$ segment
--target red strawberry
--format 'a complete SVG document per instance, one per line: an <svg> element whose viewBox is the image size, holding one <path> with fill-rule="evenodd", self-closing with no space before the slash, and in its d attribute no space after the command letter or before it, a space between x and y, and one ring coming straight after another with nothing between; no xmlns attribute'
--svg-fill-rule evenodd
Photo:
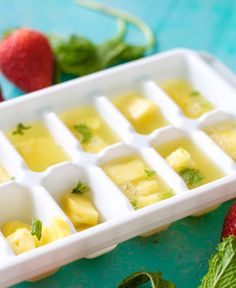
<svg viewBox="0 0 236 288"><path fill-rule="evenodd" d="M222 239L223 237L227 237L231 235L232 235L236 236L236 203L234 203L229 209L225 217L222 232Z"/></svg>
<svg viewBox="0 0 236 288"><path fill-rule="evenodd" d="M40 32L24 28L22 28L13 32L0 43L0 69L5 76L19 88L26 92L31 92L48 86L52 84L53 70L53 56L51 48L47 38Z"/></svg>

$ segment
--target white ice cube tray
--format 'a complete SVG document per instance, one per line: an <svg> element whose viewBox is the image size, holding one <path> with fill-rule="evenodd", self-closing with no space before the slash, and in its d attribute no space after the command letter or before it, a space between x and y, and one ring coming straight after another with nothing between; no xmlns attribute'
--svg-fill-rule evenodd
<svg viewBox="0 0 236 288"><path fill-rule="evenodd" d="M39 217L46 226L54 216L61 215L71 226L72 235L60 240L17 256L13 252L9 244L0 231L0 287L4 287L45 273L77 259L85 257L94 257L112 249L119 243L135 236L143 234L167 225L179 219L205 210L236 196L236 166L233 160L208 137L202 130L205 125L222 119L236 117L236 94L234 89L236 78L225 66L211 56L184 49L177 49L113 68L43 90L0 104L0 162L15 179L0 185L0 224L12 220L31 222L32 217ZM124 195L100 167L103 162L130 154L139 156L165 180L175 193L173 197L136 211ZM56 140L70 156L71 160L51 167L41 173L31 172L22 158L4 135L5 131L16 126L19 122L28 123L41 120L49 129ZM184 135L189 138L225 172L225 177L189 191L182 179L166 163L153 147ZM120 137L121 141L106 148L97 154L85 153L79 143L58 117L59 113L68 109L85 104L93 105L103 118ZM168 126L156 130L148 135L141 135L135 132L133 127L113 105L109 98L127 90L139 90L156 104L169 122ZM91 187L91 199L99 211L101 218L101 224L78 233L60 207L59 200L62 194L76 185L79 180ZM183 77L196 88L215 106L215 110L205 114L195 120L186 118L181 110L157 84L164 80Z"/></svg>

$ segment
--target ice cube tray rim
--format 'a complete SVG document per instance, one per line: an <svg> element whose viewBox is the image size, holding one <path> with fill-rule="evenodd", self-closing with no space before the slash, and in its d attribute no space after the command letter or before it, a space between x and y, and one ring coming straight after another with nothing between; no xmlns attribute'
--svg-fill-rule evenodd
<svg viewBox="0 0 236 288"><path fill-rule="evenodd" d="M92 79L97 77L102 78L113 73L117 73L130 67L137 67L140 65L150 63L157 58L166 57L169 55L177 53L188 54L194 57L198 55L190 50L186 49L177 49L170 52L162 53L161 55L153 56L127 64L122 65L119 67L111 68L106 71L96 73L88 76L81 79L73 80L69 82L65 83L36 92L30 94L22 98L12 100L7 103L2 103L0 106L0 111L8 107L13 106L18 103L24 103L29 100L36 101L37 99L46 97L47 94L54 93L57 91L63 90L69 88L73 89L74 84L76 87L80 82L84 83L88 82ZM200 195L206 193L205 185L195 189L191 191L189 195L177 195L179 200L174 197L161 202L157 205L153 205L145 208L138 211L134 211L123 218L114 219L102 224L104 231L108 231L113 227L120 226L128 221L130 221L141 218L147 216L151 213L156 212L162 210L162 206L168 207L169 203L176 202L181 202L181 200L187 200L192 198L196 198L196 195ZM69 236L71 240L67 238L61 240L55 243L50 244L37 250L32 251L32 254L36 253L39 257L44 249L46 254L52 252L52 247L60 249L67 246L69 247L72 243L72 238L74 239L73 241L77 242L80 235L87 235L88 238L95 233L93 231L100 230L101 226L99 225L92 229L76 234ZM219 181L217 188L225 186L229 188L230 184L235 183L234 175L229 175ZM15 263L22 259L26 258L26 259L30 258L28 252L24 255L19 256L19 258L13 256L12 263L8 262L8 266L4 264L4 268L0 266L0 271L2 268L5 270ZM222 200L222 196L218 199L220 203L232 197L232 189L226 189L227 191ZM211 195L214 191L215 183L209 183L207 187L212 186L212 188L206 189L211 191ZM144 227L139 227L140 233L144 232ZM112 244L117 243L113 238L113 242L108 242ZM189 209L193 212L195 212L193 208ZM57 167L53 167L50 169L54 169ZM67 261L63 261L63 263L67 263ZM25 262L21 261L22 265ZM32 255L31 261L34 257ZM14 182L18 182L16 179ZM129 234L129 231L125 234ZM117 242L124 241L121 240ZM127 239L131 237L129 236Z"/></svg>

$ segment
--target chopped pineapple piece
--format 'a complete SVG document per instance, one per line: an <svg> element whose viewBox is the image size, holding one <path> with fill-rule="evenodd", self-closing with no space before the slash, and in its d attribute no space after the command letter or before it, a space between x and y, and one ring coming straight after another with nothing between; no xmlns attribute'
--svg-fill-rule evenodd
<svg viewBox="0 0 236 288"><path fill-rule="evenodd" d="M51 236L50 227L44 227L43 225L42 230L42 236L40 240L35 236L34 235L34 239L36 247L39 247L47 244L51 242L52 242Z"/></svg>
<svg viewBox="0 0 236 288"><path fill-rule="evenodd" d="M17 255L33 249L36 248L34 238L31 234L29 230L26 228L21 228L19 229L18 229L13 233L8 236L7 239L9 242L12 248L16 254Z"/></svg>
<svg viewBox="0 0 236 288"><path fill-rule="evenodd" d="M139 97L135 97L137 98L131 98L129 102L125 101L122 108L126 117L130 120L135 124L139 124L144 123L150 120L150 118L155 117L158 110L154 103L147 99Z"/></svg>
<svg viewBox="0 0 236 288"><path fill-rule="evenodd" d="M137 186L137 191L138 195L143 196L149 195L157 192L160 188L160 186L157 180L156 179L154 180L144 180L140 182Z"/></svg>
<svg viewBox="0 0 236 288"><path fill-rule="evenodd" d="M64 161L69 160L66 154L60 146L56 144L56 142L50 137L43 137L41 138L35 138L20 142L15 144L17 150L22 156L30 168L34 171L40 172L45 170L50 166L58 163Z"/></svg>
<svg viewBox="0 0 236 288"><path fill-rule="evenodd" d="M154 131L156 129L168 125L168 123L157 106L150 100L146 98L140 93L136 91L129 91L122 94L118 95L113 98L112 101L114 104L120 111L131 123L137 132L141 134L148 134Z"/></svg>
<svg viewBox="0 0 236 288"><path fill-rule="evenodd" d="M144 196L142 196L138 198L137 197L137 201L136 203L138 208L142 208L144 207L160 201L161 199L160 200L160 196L157 192L156 194L152 194Z"/></svg>
<svg viewBox="0 0 236 288"><path fill-rule="evenodd" d="M42 236L40 240L35 236L34 237L36 247L42 246L49 243L63 238L71 234L70 226L69 225L62 217L58 216L52 219L50 225L47 227L42 226Z"/></svg>
<svg viewBox="0 0 236 288"><path fill-rule="evenodd" d="M65 124L79 141L82 147L86 152L95 153L112 144L118 142L118 138L96 110L93 106L84 106L82 107L78 107L64 112L59 116Z"/></svg>
<svg viewBox="0 0 236 288"><path fill-rule="evenodd" d="M61 217L56 217L52 219L49 227L51 236L51 241L55 241L71 234L71 232L69 224Z"/></svg>
<svg viewBox="0 0 236 288"><path fill-rule="evenodd" d="M35 122L35 123L24 125L21 123L18 124L16 128L8 130L6 133L7 136L24 159L31 170L39 172L46 170L50 166L69 159L67 155L60 145L59 146L51 135L48 129L43 124L39 122ZM27 127L21 131L18 127Z"/></svg>
<svg viewBox="0 0 236 288"><path fill-rule="evenodd" d="M100 117L85 117L82 121L81 123L81 121L77 124L83 123L87 125L87 126L93 130L99 130L101 127L102 123L100 119L98 118Z"/></svg>
<svg viewBox="0 0 236 288"><path fill-rule="evenodd" d="M83 149L87 151L87 152L96 153L103 149L104 148L108 146L108 142L107 144L101 137L94 135L88 142L84 143L82 143L82 145Z"/></svg>
<svg viewBox="0 0 236 288"><path fill-rule="evenodd" d="M183 168L193 168L195 167L195 163L191 157L191 154L186 150L180 147L169 155L166 159L169 165L177 172L178 172Z"/></svg>
<svg viewBox="0 0 236 288"><path fill-rule="evenodd" d="M29 230L31 229L31 226L26 223L19 221L9 221L11 222L4 223L2 226L2 232L5 237L7 237L12 234L18 229L25 228Z"/></svg>
<svg viewBox="0 0 236 288"><path fill-rule="evenodd" d="M77 232L79 232L87 229L92 227L94 225L90 225L82 224L80 225L79 225L75 227Z"/></svg>
<svg viewBox="0 0 236 288"><path fill-rule="evenodd" d="M174 101L178 104L183 111L186 116L192 118L197 118L201 116L203 114L213 109L213 105L206 99L202 96L200 92L195 90L194 89L191 84L186 81L182 79L178 79L174 80L168 80L161 84L161 86L169 96L171 96Z"/></svg>
<svg viewBox="0 0 236 288"><path fill-rule="evenodd" d="M231 120L227 120L229 121L224 121L220 123L215 124L205 128L206 133L230 156L232 157L235 162L236 160L236 148L235 150L236 144L236 122L235 122Z"/></svg>
<svg viewBox="0 0 236 288"><path fill-rule="evenodd" d="M119 163L111 165L106 165L105 169L108 174L116 183L116 184L120 184L124 182L136 180L145 176L145 167L143 163L140 159L133 159L131 160L123 163Z"/></svg>
<svg viewBox="0 0 236 288"><path fill-rule="evenodd" d="M74 194L67 194L62 198L62 202L63 208L68 217L69 217L74 225L77 226L81 224L94 225L98 224L99 218L99 214L89 199L82 195Z"/></svg>

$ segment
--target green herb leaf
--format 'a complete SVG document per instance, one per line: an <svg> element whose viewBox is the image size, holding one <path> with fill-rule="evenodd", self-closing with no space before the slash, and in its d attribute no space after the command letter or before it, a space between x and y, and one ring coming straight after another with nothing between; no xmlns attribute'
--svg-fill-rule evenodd
<svg viewBox="0 0 236 288"><path fill-rule="evenodd" d="M146 167L145 172L148 177L152 177L156 175L156 171L151 169L147 169Z"/></svg>
<svg viewBox="0 0 236 288"><path fill-rule="evenodd" d="M76 0L77 3L82 6L86 8L106 14L114 17L120 20L125 21L134 26L143 33L143 34L147 41L147 43L145 47L145 50L151 49L154 47L155 43L155 38L153 33L149 26L143 21L139 18L134 15L124 11L103 4L97 1L89 0Z"/></svg>
<svg viewBox="0 0 236 288"><path fill-rule="evenodd" d="M190 189L198 187L202 182L204 178L203 174L197 169L193 168L185 168L181 170L180 170L178 174L179 174L182 179L183 179L186 184Z"/></svg>
<svg viewBox="0 0 236 288"><path fill-rule="evenodd" d="M121 40L111 40L99 45L98 46L98 53L100 60L101 65L101 69L125 62L137 59L143 56L145 51L145 47L141 46L130 45Z"/></svg>
<svg viewBox="0 0 236 288"><path fill-rule="evenodd" d="M190 96L196 97L194 96L200 96L201 95L200 92L199 92L195 90L193 90L190 94Z"/></svg>
<svg viewBox="0 0 236 288"><path fill-rule="evenodd" d="M96 1L82 0L77 1L77 3L82 6L89 9L115 17L118 21L119 27L118 33L112 38L100 44L96 44L84 37L76 35L73 35L68 38L63 38L56 35L47 35L50 41L52 46L55 59L54 83L59 83L62 79L64 75L81 76L104 69L111 66L143 57L146 51L153 48L155 44L155 40L154 35L149 26L140 19L133 15L111 7L101 4ZM144 35L147 41L147 45L131 45L125 42L126 26L126 21L139 29Z"/></svg>
<svg viewBox="0 0 236 288"><path fill-rule="evenodd" d="M76 76L82 76L102 69L99 58L98 59L97 49L96 45L89 40L84 37L75 35L71 35L68 39L60 39L59 36L57 40L52 40L52 36L50 39L52 44L54 54L56 58L56 64L57 69L56 70L57 74L60 73L70 74Z"/></svg>
<svg viewBox="0 0 236 288"><path fill-rule="evenodd" d="M81 182L80 182L76 185L75 189L74 187L71 193L76 194L82 194L88 192L90 191L88 190L90 190L88 186Z"/></svg>
<svg viewBox="0 0 236 288"><path fill-rule="evenodd" d="M42 222L38 219L34 217L32 220L31 234L34 236L35 235L38 239L39 240L41 239L42 235Z"/></svg>
<svg viewBox="0 0 236 288"><path fill-rule="evenodd" d="M131 203L131 204L135 210L138 209L137 205L137 201L136 200L132 200Z"/></svg>
<svg viewBox="0 0 236 288"><path fill-rule="evenodd" d="M92 137L92 132L90 128L85 124L77 124L79 125L75 125L74 128L78 132L82 135L82 141L80 142L85 143L86 143L90 141Z"/></svg>
<svg viewBox="0 0 236 288"><path fill-rule="evenodd" d="M154 288L175 288L176 286L169 281L167 281L162 278L162 274L159 272L144 272L140 271L142 272L136 272L132 274L121 282L118 287L119 288L134 288L139 286L150 281L151 287ZM209 288L211 286L207 287Z"/></svg>
<svg viewBox="0 0 236 288"><path fill-rule="evenodd" d="M20 135L24 135L24 130L27 130L33 128L30 126L26 126L21 123L19 123L16 128L17 129L13 131L12 134L15 135L19 134Z"/></svg>
<svg viewBox="0 0 236 288"><path fill-rule="evenodd" d="M224 239L223 242L218 245L217 249L217 253L210 259L209 264L209 269L207 273L202 280L202 282L199 288L231 288L236 287L236 240L234 236L231 236Z"/></svg>

